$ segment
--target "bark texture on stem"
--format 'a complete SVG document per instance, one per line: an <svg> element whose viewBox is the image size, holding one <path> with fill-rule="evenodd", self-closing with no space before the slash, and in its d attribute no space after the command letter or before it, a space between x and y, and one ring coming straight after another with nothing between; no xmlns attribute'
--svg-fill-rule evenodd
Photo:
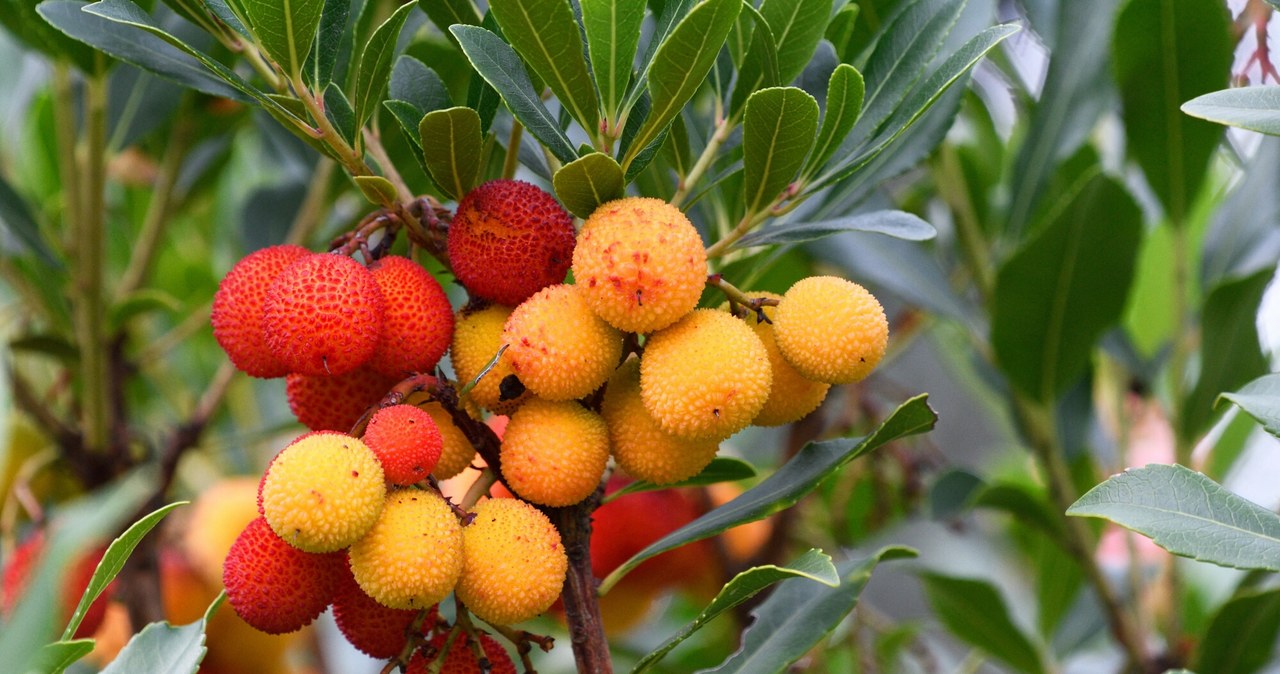
<svg viewBox="0 0 1280 674"><path fill-rule="evenodd" d="M562 595L578 674L612 674L612 663L600 613L596 580L592 572L590 555L591 514L599 502L602 492L598 490L591 497L576 505L564 508L548 509L548 513L561 535L569 561L569 566Z"/></svg>

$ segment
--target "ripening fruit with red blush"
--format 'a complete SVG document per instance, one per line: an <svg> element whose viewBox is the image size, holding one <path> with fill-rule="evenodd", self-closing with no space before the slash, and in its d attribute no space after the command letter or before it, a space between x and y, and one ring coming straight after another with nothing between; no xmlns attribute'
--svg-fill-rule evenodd
<svg viewBox="0 0 1280 674"><path fill-rule="evenodd" d="M0 616L8 617L21 599L33 575L39 567L45 547L44 535L39 532L20 543L6 561L0 581ZM105 547L98 547L77 556L65 573L59 593L59 610L56 619L64 626L70 619L106 550ZM109 602L114 594L116 584L114 580L99 597L91 604L74 635L76 639L91 637L103 623Z"/></svg>
<svg viewBox="0 0 1280 674"><path fill-rule="evenodd" d="M276 536L264 518L260 517L251 522L233 544L225 562L223 580L229 601L238 615L256 629L273 635L296 631L314 620L329 604L345 566L342 553L313 554L297 549Z"/></svg>
<svg viewBox="0 0 1280 674"><path fill-rule="evenodd" d="M454 329L454 315L447 296L437 280L423 267L405 257L387 256L373 263L370 268L384 300L385 308L382 337L368 365L385 376L401 379L410 374L431 372L448 348Z"/></svg>
<svg viewBox="0 0 1280 674"><path fill-rule="evenodd" d="M476 404L497 414L510 414L529 397L528 391L521 389L513 395L504 395L503 381L513 373L509 356L504 352L486 373L485 369L502 348L504 327L512 312L511 308L496 304L492 304L481 308L465 308L458 314L451 354L452 363L460 386L466 386L475 381L475 386L465 395Z"/></svg>
<svg viewBox="0 0 1280 674"><path fill-rule="evenodd" d="M291 372L312 376L334 376L348 373L362 365L372 357L381 337L385 304L377 284L368 268L351 258L339 254L322 253L303 257L283 270L269 288L264 307L264 325L267 347Z"/></svg>
<svg viewBox="0 0 1280 674"><path fill-rule="evenodd" d="M515 499L490 499L481 502L473 508L474 520L463 529L464 565L456 590L457 596L476 616L494 625L508 625L528 620L546 611L560 595L567 568L567 556L559 533L546 515L526 502Z"/></svg>
<svg viewBox="0 0 1280 674"><path fill-rule="evenodd" d="M557 507L576 504L591 494L598 485L607 465L609 446L607 427L599 415L574 401L555 402L535 398L525 404L511 416L504 434L500 450L502 473L507 483L521 498L542 505Z"/></svg>
<svg viewBox="0 0 1280 674"><path fill-rule="evenodd" d="M456 635L450 643L448 633L440 634L433 638L430 645L433 657L428 659L425 654L427 649L421 649L414 653L407 666L406 674L427 674L432 664L438 657L440 652L447 648L439 674L481 674L483 671L474 653L473 645L463 630L456 630ZM478 634L481 649L490 666L488 670L489 674L516 674L516 667L509 654L497 641L485 634Z"/></svg>
<svg viewBox="0 0 1280 674"><path fill-rule="evenodd" d="M379 409L370 419L362 439L374 453L382 466L386 480L397 485L406 486L426 479L435 468L442 454L443 440L441 433L431 416L426 412L412 405L402 404Z"/></svg>
<svg viewBox="0 0 1280 674"><path fill-rule="evenodd" d="M697 503L684 492L676 489L663 489L624 495L607 502L594 512L590 550L593 576L604 578L641 550L668 534L690 523L700 515ZM694 543L677 548L645 561L621 581L654 592L693 580L711 564L712 555L707 554L704 543ZM613 477L607 483L606 494L611 494L629 483L625 478Z"/></svg>
<svg viewBox="0 0 1280 674"><path fill-rule="evenodd" d="M370 368L362 367L346 374L331 377L291 374L286 377L286 395L290 409L301 423L313 431L349 431L371 407L377 404L399 380L384 376Z"/></svg>
<svg viewBox="0 0 1280 674"><path fill-rule="evenodd" d="M529 183L513 180L494 180L478 186L462 198L449 228L447 245L451 266L458 279L473 295L509 306L515 306L544 287L563 282L572 260L575 236L572 218L550 194Z"/></svg>
<svg viewBox="0 0 1280 674"><path fill-rule="evenodd" d="M586 303L579 286L560 284L543 289L515 308L505 323L502 339L507 348L504 356L521 383L541 399L561 401L577 399L588 395L605 382L621 357L623 342L623 334L598 317Z"/></svg>
<svg viewBox="0 0 1280 674"><path fill-rule="evenodd" d="M294 245L279 245L258 250L241 259L223 278L214 297L211 318L215 338L236 368L254 377L271 378L283 376L291 370L270 352L265 340L264 307L270 286L285 268L311 253L303 247Z"/></svg>
<svg viewBox="0 0 1280 674"><path fill-rule="evenodd" d="M387 659L397 656L410 640L408 630L420 614L419 610L404 610L385 607L367 595L359 586L348 567L338 581L332 604L335 621L341 633L358 650L374 658ZM436 607L432 606L430 615L421 623L428 629L435 623Z"/></svg>

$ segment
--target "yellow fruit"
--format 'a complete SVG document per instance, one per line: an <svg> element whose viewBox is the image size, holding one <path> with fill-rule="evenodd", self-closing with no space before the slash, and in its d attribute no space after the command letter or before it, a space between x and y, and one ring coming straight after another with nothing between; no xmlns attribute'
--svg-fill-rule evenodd
<svg viewBox="0 0 1280 674"><path fill-rule="evenodd" d="M423 609L438 603L453 590L461 572L463 563L462 531L456 516L440 495L432 491L405 489L389 493L381 516L366 536L350 547L349 556L352 574L365 593L383 605L394 609Z"/></svg>
<svg viewBox="0 0 1280 674"><path fill-rule="evenodd" d="M533 398L514 414L508 423L500 450L502 473L509 486L523 499L547 506L568 506L582 501L597 488L606 467L609 451L607 429L602 418L573 401L555 402Z"/></svg>
<svg viewBox="0 0 1280 674"><path fill-rule="evenodd" d="M503 328L513 309L501 305L493 304L481 309L463 310L458 314L451 350L451 358L460 388L468 385L480 374L498 352L502 344ZM501 394L501 381L512 373L509 354L504 353L501 359L484 375L467 395L476 404L497 414L511 414L529 395L525 392L514 398L503 400Z"/></svg>
<svg viewBox="0 0 1280 674"><path fill-rule="evenodd" d="M725 312L701 308L691 313L672 326L651 336L647 342L641 362L641 396L645 407L664 431L689 439L723 439L747 426L762 408L769 394L771 371L766 348L745 322Z"/></svg>
<svg viewBox="0 0 1280 674"><path fill-rule="evenodd" d="M770 394L763 407L752 423L758 426L780 426L799 420L815 410L825 398L830 385L806 378L785 360L778 348L772 323L759 320L752 311L744 320L754 331L768 352L772 375ZM782 299L777 293L759 292L748 295L753 298ZM774 320L776 313L776 306L764 306L763 311L768 320Z"/></svg>
<svg viewBox="0 0 1280 674"><path fill-rule="evenodd" d="M374 453L359 439L337 432L315 432L301 437L281 452L269 467L263 483L262 496L265 517L276 535L303 551L316 553L331 552L347 547L365 535L377 520L385 497L384 475Z"/></svg>
<svg viewBox="0 0 1280 674"><path fill-rule="evenodd" d="M443 442L442 454L433 472L438 480L446 480L459 474L470 465L476 454L476 450L460 429L455 425L449 412L437 402L429 402L419 406L431 416L441 434Z"/></svg>
<svg viewBox="0 0 1280 674"><path fill-rule="evenodd" d="M233 477L223 479L203 491L195 500L190 513L190 518L183 530L182 546L191 564L207 583L218 586L222 582L223 564L233 543L248 524L258 516L257 503L257 491L259 480L251 477Z"/></svg>
<svg viewBox="0 0 1280 674"><path fill-rule="evenodd" d="M587 302L601 318L622 331L648 333L667 327L695 308L706 281L707 267L705 250L698 232L679 209L657 198L628 197L600 205L583 225L574 251L572 267L576 283L583 287Z"/></svg>
<svg viewBox="0 0 1280 674"><path fill-rule="evenodd" d="M608 428L611 450L617 464L630 476L658 484L669 484L694 476L703 470L716 455L719 443L717 439L689 440L663 431L644 407L640 392L640 360L633 358L627 361L611 376L602 402L601 413Z"/></svg>
<svg viewBox="0 0 1280 674"><path fill-rule="evenodd" d="M592 393L607 379L621 357L623 334L596 316L586 302L578 286L561 284L545 288L518 306L507 320L503 333L503 343L509 345L505 355L509 360L513 371L524 385L541 399L561 401L577 399Z"/></svg>
<svg viewBox="0 0 1280 674"><path fill-rule="evenodd" d="M560 595L567 568L567 558L558 531L544 514L525 502L513 499L488 499L474 507L475 518L463 531L465 563L456 591L458 598L477 616L492 624L505 625L526 621L546 611Z"/></svg>
<svg viewBox="0 0 1280 674"><path fill-rule="evenodd" d="M774 322L774 331L781 354L799 373L808 378L833 384L851 383L865 378L876 366L883 356L888 338L888 323L882 307L873 295L860 285L837 277L821 276L803 279L792 286L778 305Z"/></svg>

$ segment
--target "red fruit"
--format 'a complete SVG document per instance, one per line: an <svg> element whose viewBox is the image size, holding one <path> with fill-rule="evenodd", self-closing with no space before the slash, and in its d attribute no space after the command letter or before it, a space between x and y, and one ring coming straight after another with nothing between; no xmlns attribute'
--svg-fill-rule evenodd
<svg viewBox="0 0 1280 674"><path fill-rule="evenodd" d="M319 554L308 553L295 548L276 535L263 517L258 517L249 524L233 544L224 566L223 580L230 604L243 620L260 631L272 634L283 634L301 629L322 613L332 600L337 584L346 568L342 552Z"/></svg>
<svg viewBox="0 0 1280 674"><path fill-rule="evenodd" d="M571 263L576 234L571 217L550 194L528 183L511 180L494 180L479 186L463 197L451 223L448 238L448 253L452 268L459 281L474 295L508 306L515 306L544 287L563 282Z"/></svg>
<svg viewBox="0 0 1280 674"><path fill-rule="evenodd" d="M409 641L408 630L420 612L416 610L402 610L385 607L367 595L358 585L348 566L339 581L333 600L333 614L339 630L355 648L375 658L388 659L397 656ZM436 607L431 607L431 613L422 624L427 628L435 623Z"/></svg>
<svg viewBox="0 0 1280 674"><path fill-rule="evenodd" d="M253 377L270 378L284 376L290 369L271 353L266 344L264 326L264 307L270 286L285 268L310 253L307 249L294 245L279 245L258 250L240 260L222 280L214 297L211 319L215 338L236 367Z"/></svg>
<svg viewBox="0 0 1280 674"><path fill-rule="evenodd" d="M20 601L29 581L36 570L44 549L44 535L37 533L19 544L5 566L0 583L0 614L7 617ZM60 612L57 618L64 624L69 621L105 552L105 547L99 547L78 557L67 570L60 593ZM73 637L77 639L92 637L104 621L108 604L114 594L116 585L113 581L90 606Z"/></svg>
<svg viewBox="0 0 1280 674"><path fill-rule="evenodd" d="M445 353L452 339L454 324L453 312L447 296L435 278L420 265L404 257L390 256L373 263L370 269L383 297L385 306L382 337L368 365L388 377L403 378L408 374L430 372Z"/></svg>
<svg viewBox="0 0 1280 674"><path fill-rule="evenodd" d="M675 488L624 495L605 504L594 512L590 551L593 575L602 579L641 550L664 536L696 519L699 513L696 503ZM658 590L698 578L697 570L709 563L710 558L699 544L689 544L646 561L626 576L629 581L642 584L651 590ZM628 479L615 477L607 484L606 493L612 493L629 483Z"/></svg>
<svg viewBox="0 0 1280 674"><path fill-rule="evenodd" d="M482 670L474 655L471 645L464 632L459 632L450 645L439 674L480 674ZM478 634L481 648L491 667L488 671L492 674L516 674L515 665L506 650L496 641L487 635ZM435 658L428 659L420 649L413 656L408 664L406 674L426 674L429 667ZM438 635L432 639L431 646L437 652L445 647L448 633Z"/></svg>
<svg viewBox="0 0 1280 674"><path fill-rule="evenodd" d="M383 468L386 480L394 484L406 486L423 480L435 469L443 450L442 434L429 414L413 405L401 404L380 409L370 419L362 439L376 455Z"/></svg>
<svg viewBox="0 0 1280 674"><path fill-rule="evenodd" d="M312 430L349 431L371 406L376 405L396 383L396 379L386 377L368 368L360 368L347 374L331 377L314 377L292 374L286 378L286 392L290 408L299 421Z"/></svg>
<svg viewBox="0 0 1280 674"><path fill-rule="evenodd" d="M282 271L269 288L264 306L264 327L267 347L291 372L312 376L336 376L352 371L370 359L380 341L385 305L377 283L368 269L351 258L335 254L314 254L302 258Z"/></svg>

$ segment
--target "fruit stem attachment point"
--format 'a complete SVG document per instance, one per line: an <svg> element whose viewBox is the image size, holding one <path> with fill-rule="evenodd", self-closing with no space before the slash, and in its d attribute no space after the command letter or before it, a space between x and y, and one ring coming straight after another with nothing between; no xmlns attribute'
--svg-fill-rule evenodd
<svg viewBox="0 0 1280 674"><path fill-rule="evenodd" d="M480 499L482 497L488 495L489 490L498 480L497 474L492 470L486 467L467 491L459 505L459 507L465 511L470 511Z"/></svg>
<svg viewBox="0 0 1280 674"><path fill-rule="evenodd" d="M762 308L766 306L777 306L779 300L763 297L751 297L725 280L719 273L708 275L706 285L720 290L728 299L731 313L741 318L745 318L748 312L755 312L757 322L771 323Z"/></svg>

